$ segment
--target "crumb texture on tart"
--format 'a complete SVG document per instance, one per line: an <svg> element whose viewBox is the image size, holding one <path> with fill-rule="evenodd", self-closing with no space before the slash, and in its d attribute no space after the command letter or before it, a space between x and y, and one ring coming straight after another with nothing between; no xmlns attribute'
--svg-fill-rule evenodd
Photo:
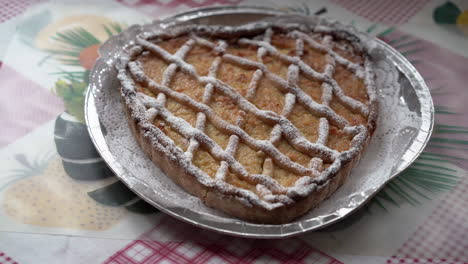
<svg viewBox="0 0 468 264"><path fill-rule="evenodd" d="M158 152L168 156L174 166L178 166L177 175L171 169L164 171L186 189L191 189L181 177L192 178L207 190L200 198L212 206L219 207L219 199L234 200L242 207L260 209L263 216L247 215L235 206L220 209L236 216L253 221L270 222L263 215L282 208L293 208L298 201L307 199L308 203L297 210L295 217L305 212L332 193L343 180L362 152L375 128L376 104L374 81L371 59L361 44L325 28L307 28L291 25L287 26L263 24L236 30L205 26L191 26L169 32L148 34L138 37L118 66L122 95L129 114L130 124L135 124L139 134ZM314 192L319 193L315 199L309 198ZM283 218L278 221L289 221L293 218Z"/></svg>

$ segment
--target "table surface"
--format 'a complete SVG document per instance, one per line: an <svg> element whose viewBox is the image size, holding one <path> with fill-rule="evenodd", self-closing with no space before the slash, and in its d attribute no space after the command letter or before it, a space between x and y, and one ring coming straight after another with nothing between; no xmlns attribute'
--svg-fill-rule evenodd
<svg viewBox="0 0 468 264"><path fill-rule="evenodd" d="M468 140L468 88L468 1L454 1L403 0L389 1L341 0L321 1L165 0L120 0L94 1L0 0L0 86L5 95L0 98L0 230L0 263L276 263L452 263L468 263L468 182L467 178ZM194 7L210 6L217 4L246 4L263 5L294 13L309 15L319 12L324 16L340 19L384 40L406 56L422 74L431 90L436 110L436 122L433 136L424 152L414 164L388 185L363 208L344 220L325 229L282 240L260 240L235 238L199 229L174 219L156 210L140 199L115 178L92 146L83 121L83 104L89 70L97 55L97 49L109 36L119 33L131 24L143 23Z"/></svg>

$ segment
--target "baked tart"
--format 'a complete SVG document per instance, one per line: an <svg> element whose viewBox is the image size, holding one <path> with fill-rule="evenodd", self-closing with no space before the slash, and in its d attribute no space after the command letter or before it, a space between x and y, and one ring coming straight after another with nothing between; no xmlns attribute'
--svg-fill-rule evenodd
<svg viewBox="0 0 468 264"><path fill-rule="evenodd" d="M377 117L377 102L374 83L375 75L368 48L359 37L345 30L325 26L294 23L276 23L269 21L235 27L195 25L175 26L142 33L129 46L116 65L123 104L132 133L148 157L181 187L199 198L207 205L244 220L258 223L277 224L289 222L307 212L331 195L344 181L360 158L374 131Z"/></svg>

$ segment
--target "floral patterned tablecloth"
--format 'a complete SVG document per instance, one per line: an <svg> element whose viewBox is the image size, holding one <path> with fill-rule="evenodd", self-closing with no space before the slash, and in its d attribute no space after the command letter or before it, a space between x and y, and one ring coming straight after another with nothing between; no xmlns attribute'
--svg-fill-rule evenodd
<svg viewBox="0 0 468 264"><path fill-rule="evenodd" d="M0 263L332 263L468 263L468 185L466 160L468 156L468 89L468 2L462 0L454 1L405 0L387 1L339 0L322 1L212 0L123 0L92 1L0 0L0 88L3 93L0 104ZM109 37L136 23L144 23L190 8L221 4L239 4L264 5L293 13L312 15L318 12L323 16L338 18L386 41L408 58L420 71L431 90L436 108L436 122L434 134L426 150L413 165L388 185L365 207L344 220L322 230L283 240L259 240L235 238L196 228L165 215L141 200L116 179L92 146L83 118L83 95L87 87L87 76L98 54L96 49Z"/></svg>

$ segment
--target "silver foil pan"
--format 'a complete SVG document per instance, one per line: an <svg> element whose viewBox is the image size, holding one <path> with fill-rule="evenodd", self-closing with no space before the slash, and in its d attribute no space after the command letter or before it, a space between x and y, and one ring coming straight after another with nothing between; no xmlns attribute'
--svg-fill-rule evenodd
<svg viewBox="0 0 468 264"><path fill-rule="evenodd" d="M430 137L433 128L434 110L429 90L418 72L402 55L381 40L375 39L374 44L384 51L388 65L380 65L377 74L380 79L379 94L380 114L376 132L360 163L354 170L343 186L333 195L312 211L291 223L279 225L270 225L254 224L230 217L205 206L201 201L182 190L165 175L146 157L133 138L129 129L119 97L119 85L113 65L123 49L135 36L156 26L165 27L177 24L211 24L238 25L277 15L284 15L284 12L262 7L231 6L198 9L178 14L165 19L156 21L152 24L132 26L119 35L113 37L100 47L100 55L90 75L90 83L85 102L85 116L90 135L98 151L119 179L142 198L162 211L170 215L199 227L237 236L261 238L282 238L322 228L340 220L359 208L372 198L386 183L395 177L411 164L422 151Z"/></svg>

